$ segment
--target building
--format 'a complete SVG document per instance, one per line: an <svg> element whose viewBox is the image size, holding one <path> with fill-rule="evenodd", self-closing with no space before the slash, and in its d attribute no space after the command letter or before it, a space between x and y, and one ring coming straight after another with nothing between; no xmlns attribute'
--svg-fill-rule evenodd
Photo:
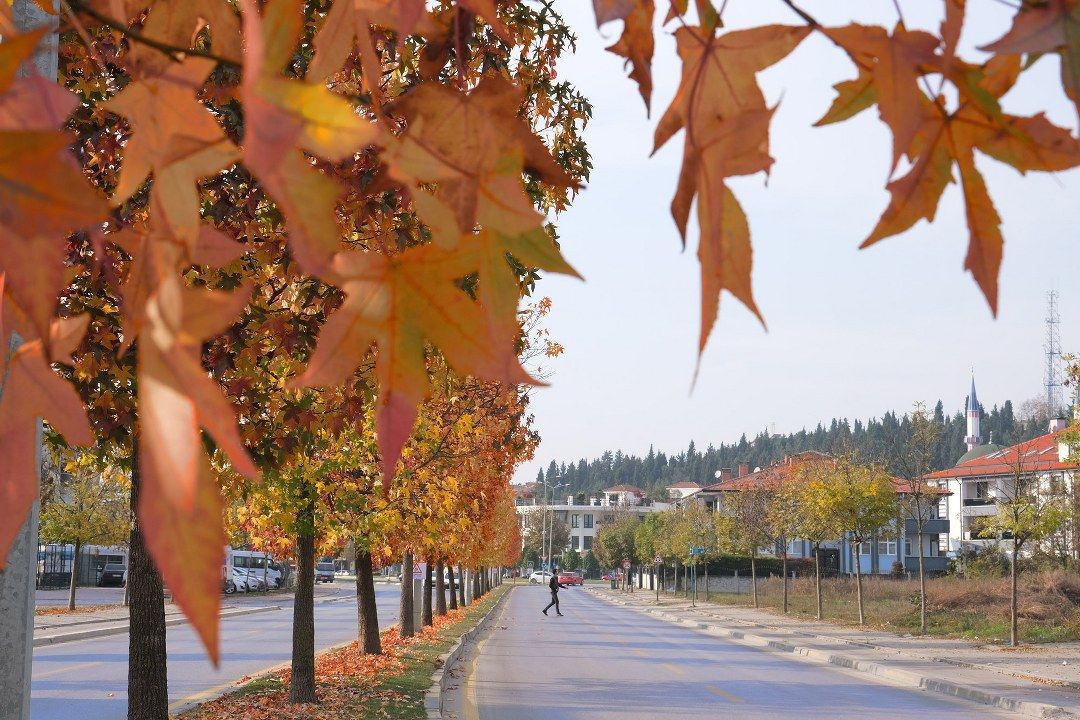
<svg viewBox="0 0 1080 720"><path fill-rule="evenodd" d="M973 382L968 401L968 423L967 452L959 458L955 466L927 475L929 481L940 483L952 493L945 501L951 528L947 540L947 550L950 555L998 544L1003 539L988 529L984 518L997 515L999 503L1015 497L1017 477L1029 480L1037 492L1046 496L1057 494L1075 499L1073 489L1080 463L1071 458L1076 450L1069 445L1062 433L1069 426L1066 419L1051 420L1045 434L1030 440L1009 446L983 444L979 431L981 411L977 402ZM1074 527L1062 528L1061 534L1050 541L1074 557L1080 555L1080 546ZM1080 404L1074 408L1074 418L1080 419Z"/></svg>
<svg viewBox="0 0 1080 720"><path fill-rule="evenodd" d="M904 522L898 523L894 533L883 533L872 541L860 543L857 554L843 537L821 543L821 559L823 568L842 573L854 573L857 561L860 572L868 574L889 574L898 561L906 572L918 571L918 527L914 518L903 518ZM741 464L736 472L726 468L717 472L718 482L688 496L679 503L699 502L713 512L722 512L725 494L756 489L774 490L800 480L800 470L811 463L831 461L828 455L812 451L793 454L764 469L757 468L751 473L747 464ZM922 549L924 569L929 572L944 572L947 564L944 549L947 539L949 520L943 515L945 506L938 502L930 507L930 516L923 524ZM813 558L813 545L809 540L794 538L788 541L786 551L788 557ZM893 478L897 494L902 498L911 492L910 486L902 480ZM762 548L765 553L778 555L786 550L782 546ZM945 495L947 490L941 489L940 494Z"/></svg>
<svg viewBox="0 0 1080 720"><path fill-rule="evenodd" d="M684 481L675 484L667 488L669 500L678 501L701 490L704 487L698 483L691 481Z"/></svg>
<svg viewBox="0 0 1080 720"><path fill-rule="evenodd" d="M672 504L649 501L643 489L627 484L619 484L590 496L586 494L570 495L560 498L563 502L545 503L542 487L538 493L534 486L528 485L515 488L515 500L524 538L526 527L526 516L532 512L545 511L553 513L554 519L565 523L570 531L568 548L552 549L555 556L567 549L583 552L591 550L599 528L619 515L631 513L641 518L648 514L668 509Z"/></svg>

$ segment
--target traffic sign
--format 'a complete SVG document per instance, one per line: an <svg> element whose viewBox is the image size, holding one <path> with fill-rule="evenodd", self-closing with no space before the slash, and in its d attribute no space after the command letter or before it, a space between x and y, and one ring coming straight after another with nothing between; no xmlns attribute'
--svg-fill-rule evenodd
<svg viewBox="0 0 1080 720"><path fill-rule="evenodd" d="M631 566L631 562L627 559L628 560L624 560L622 564L624 569L629 570Z"/></svg>
<svg viewBox="0 0 1080 720"><path fill-rule="evenodd" d="M426 562L417 562L413 564L413 580L423 580L427 567Z"/></svg>
<svg viewBox="0 0 1080 720"><path fill-rule="evenodd" d="M654 558L654 564L658 565L662 564L662 560L661 556L657 555Z"/></svg>
<svg viewBox="0 0 1080 720"><path fill-rule="evenodd" d="M697 547L691 546L690 551L691 556L699 556L704 554L704 547Z"/></svg>

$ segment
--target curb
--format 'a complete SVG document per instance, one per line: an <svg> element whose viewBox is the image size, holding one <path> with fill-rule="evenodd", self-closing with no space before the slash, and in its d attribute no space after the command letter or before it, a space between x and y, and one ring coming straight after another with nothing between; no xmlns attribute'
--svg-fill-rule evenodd
<svg viewBox="0 0 1080 720"><path fill-rule="evenodd" d="M122 621L123 625L115 625L108 627L91 629L34 638L33 648L111 635L127 633L129 628L128 621ZM222 612L218 618L227 618L282 609L278 606L261 606L252 608L244 608ZM164 621L166 627L187 624L189 620L182 616Z"/></svg>
<svg viewBox="0 0 1080 720"><path fill-rule="evenodd" d="M431 685L424 695L424 703L427 720L443 720L443 695L446 689L448 673L444 671L453 666L460 658L467 644L472 643L481 634L486 631L494 619L496 612L505 602L516 585L506 585L507 589L473 628L463 634L451 648L439 658L439 665L431 677Z"/></svg>
<svg viewBox="0 0 1080 720"><path fill-rule="evenodd" d="M641 607L635 604L607 597L602 593L591 591L595 595L611 603L626 606L668 621L731 639L739 643L777 652L785 652L816 663L833 665L855 671L876 675L901 685L935 692L1037 718L1067 718L1078 717L1065 708L1048 703L1023 700L988 692L975 688L909 671L897 669L884 664L773 639L729 628L719 624L687 619L668 612Z"/></svg>

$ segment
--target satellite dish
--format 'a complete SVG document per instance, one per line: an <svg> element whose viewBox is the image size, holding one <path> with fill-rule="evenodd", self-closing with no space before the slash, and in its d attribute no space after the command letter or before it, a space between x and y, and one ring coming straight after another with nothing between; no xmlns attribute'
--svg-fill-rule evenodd
<svg viewBox="0 0 1080 720"><path fill-rule="evenodd" d="M722 471L719 470L714 472L714 477L719 479L720 478L722 477Z"/></svg>

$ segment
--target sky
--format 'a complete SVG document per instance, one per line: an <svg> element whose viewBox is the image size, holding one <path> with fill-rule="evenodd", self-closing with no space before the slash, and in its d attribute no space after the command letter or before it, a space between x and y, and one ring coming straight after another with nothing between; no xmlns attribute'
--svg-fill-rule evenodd
<svg viewBox="0 0 1080 720"><path fill-rule="evenodd" d="M681 155L681 133L651 159L653 127L675 92L680 69L669 29L657 35L652 119L648 118L635 84L624 76L621 59L602 49L617 40L620 22L597 29L588 1L555 3L578 35L578 52L559 63L559 76L576 84L595 106L585 135L595 167L587 187L557 220L564 254L586 280L546 276L536 291L554 302L547 326L566 353L548 364L550 386L533 390L531 406L542 441L534 460L520 467L514 479L527 482L549 463L596 457L606 450L643 454L652 446L669 452L733 441L762 431L791 432L839 417L870 418L941 398L948 412L961 410L973 370L980 400L987 407L1012 399L1015 404L1043 392L1046 293L1058 290L1064 350L1080 350L1080 224L1080 171L1021 174L987 157L976 158L1001 217L1006 246L1000 281L999 315L995 319L963 264L968 240L959 186L947 188L933 224L924 222L867 250L857 250L886 205L891 136L874 109L824 129L812 127L833 99L832 84L855 77L854 67L840 49L813 34L788 58L759 75L768 104L779 104L771 131L772 173L732 179L731 186L747 213L754 247L753 285L768 331L728 293L721 298L719 319L693 385L700 318L696 234L692 232L684 252L669 212ZM1062 92L1057 56L1041 59L1003 100L1004 110L1022 115L1045 111L1051 122L1076 129L1077 114ZM960 45L963 58L980 61L986 56L973 48L996 39L1009 27L1012 11L1002 3L972 1ZM802 5L826 25L858 21L892 26L898 17L891 1L807 0ZM798 21L779 0L729 0L724 18L727 29ZM899 0L908 28L937 29L943 2Z"/></svg>

